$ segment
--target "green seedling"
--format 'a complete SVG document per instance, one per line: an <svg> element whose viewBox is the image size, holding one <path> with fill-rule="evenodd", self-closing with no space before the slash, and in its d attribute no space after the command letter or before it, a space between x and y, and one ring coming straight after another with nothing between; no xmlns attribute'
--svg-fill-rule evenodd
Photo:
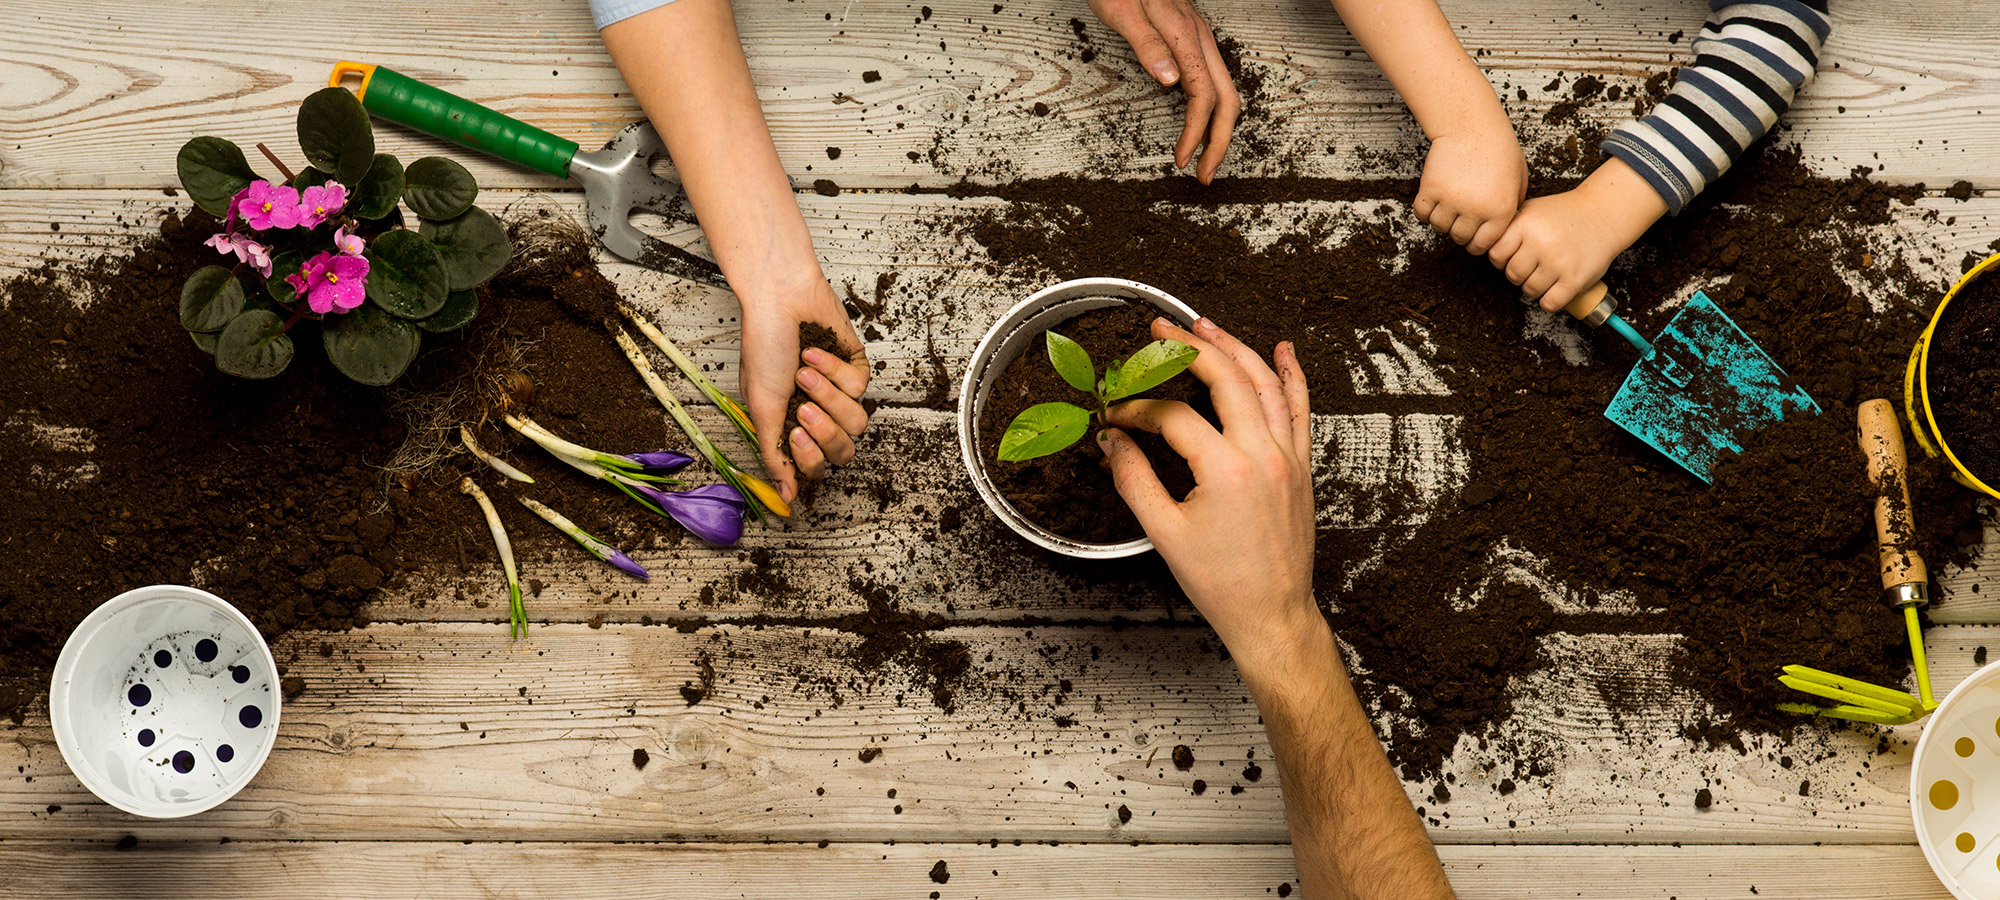
<svg viewBox="0 0 2000 900"><path fill-rule="evenodd" d="M1128 359L1112 361L1099 379L1089 354L1080 344L1051 330L1045 334L1048 356L1057 373L1073 388L1091 395L1096 401L1094 410L1061 401L1042 403L1024 410L1010 423L1000 441L997 456L1000 461L1018 462L1052 454L1073 444L1087 433L1093 416L1100 417L1110 405L1131 398L1165 382L1187 369L1198 355L1196 348L1178 340L1160 339L1141 348Z"/></svg>

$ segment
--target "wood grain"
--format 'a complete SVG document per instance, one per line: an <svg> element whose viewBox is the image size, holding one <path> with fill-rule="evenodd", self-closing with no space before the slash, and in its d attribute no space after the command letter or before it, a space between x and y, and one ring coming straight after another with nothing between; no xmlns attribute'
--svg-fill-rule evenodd
<svg viewBox="0 0 2000 900"><path fill-rule="evenodd" d="M307 690L284 707L279 742L259 777L231 802L191 820L137 821L93 799L64 767L42 713L1 734L0 837L113 840L129 832L144 840L823 840L846 841L1278 842L1286 839L1278 782L1255 710L1211 635L1202 627L949 628L932 637L965 643L974 667L948 713L902 671L859 672L847 658L858 638L821 629L720 627L691 632L633 626L543 626L516 643L496 624L447 624L294 635L279 643L278 657ZM1481 741L1465 737L1448 766L1449 800L1434 781L1406 787L1441 843L1893 843L1910 841L1906 764L1917 725L1891 730L1881 753L1876 732L1809 724L1794 739L1750 738L1743 751L1689 744L1680 729L1702 707L1666 680L1674 636L1557 634L1543 641L1544 666L1519 681L1515 714ZM2000 643L1992 626L1932 628L1933 674L1941 694L1972 671L1972 647ZM716 672L708 695L690 707L680 689L699 684L704 659ZM1195 765L1182 771L1171 761L1176 744L1190 747ZM1547 774L1525 773L1529 760L1546 762ZM1704 788L1715 798L1704 810L1693 799Z"/></svg>
<svg viewBox="0 0 2000 900"><path fill-rule="evenodd" d="M296 23L289 10L208 0L161 5L135 0L82 4L12 0L15 47L0 64L0 184L18 187L161 187L174 183L173 154L186 139L203 132L292 154L295 104L324 81L338 53L388 65L593 147L639 114L579 2L520 0L471 7L421 8L380 0L346 0L338 6L341 41L313 54L288 45L215 36L282 33ZM820 177L867 188L1087 172L1128 177L1161 173L1180 127L1180 97L1143 76L1123 41L1072 2L1016 0L995 13L989 0L936 0L928 18L901 3L739 3L736 12L776 144L801 190ZM1835 175L1864 164L1895 180L1999 186L2000 120L1982 114L2000 79L1990 61L2000 28L1945 0L1840 4L1819 74L1785 121L1816 163ZM1293 169L1335 175L1387 167L1409 174L1422 145L1412 118L1324 2L1205 3L1220 32L1238 40L1263 89L1234 154L1241 161L1257 141L1274 148L1257 162L1228 164L1225 175ZM1590 73L1622 94L1687 61L1704 10L1544 0L1509 5L1505 15L1468 0L1444 6L1529 142L1559 145L1582 124L1613 125L1632 115L1630 96L1584 103L1577 124L1543 122L1555 104L1571 99L1569 80ZM473 168L487 187L550 186L552 179L479 161ZM385 126L381 146L406 158L445 150L442 144Z"/></svg>
<svg viewBox="0 0 2000 900"><path fill-rule="evenodd" d="M1269 898L1282 884L1298 885L1289 846L1268 844L1218 845L859 844L807 845L385 842L140 843L128 852L85 842L11 841L0 845L0 868L14 876L0 883L0 898L92 897L114 900L179 900L183 898L324 896L311 888L335 884L349 896L421 896L433 899L564 896L581 900L696 900L803 895L833 900L938 894L996 900L1084 897L1124 900L1148 898ZM1949 900L1912 845L1805 846L1544 846L1442 847L1439 855L1462 900L1534 900L1573 895L1605 900L1823 900L1831 884L1848 900ZM930 874L943 861L942 882Z"/></svg>

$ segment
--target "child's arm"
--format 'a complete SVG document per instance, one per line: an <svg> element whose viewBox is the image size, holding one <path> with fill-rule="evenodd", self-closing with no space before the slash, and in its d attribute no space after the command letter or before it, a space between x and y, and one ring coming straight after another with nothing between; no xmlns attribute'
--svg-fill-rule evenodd
<svg viewBox="0 0 2000 900"><path fill-rule="evenodd" d="M1431 143L1414 208L1416 215L1475 254L1485 253L1504 231L1526 193L1527 166L1511 125L1492 87L1459 42L1434 0L1334 0L1333 4L1343 21L1403 98Z"/></svg>
<svg viewBox="0 0 2000 900"><path fill-rule="evenodd" d="M868 415L858 402L870 373L861 345L817 261L808 230L765 123L727 0L592 0L604 41L623 77L666 143L681 183L720 266L743 307L741 385L758 435L762 459L787 501L797 494L797 476L820 477L828 464L846 463L854 453L853 437L866 427ZM801 358L797 328L806 321L829 326L856 357L844 361L814 349ZM782 434L788 401L797 384L814 400L798 409L801 428Z"/></svg>
<svg viewBox="0 0 2000 900"><path fill-rule="evenodd" d="M1559 309L1578 292L1600 280L1614 258L1637 240L1660 216L1678 212L1770 129L1802 86L1810 82L1829 29L1824 0L1711 0L1711 14L1693 45L1695 62L1680 71L1675 87L1649 116L1624 124L1602 143L1606 162L1573 191L1528 200L1488 257L1530 298L1539 298L1543 309Z"/></svg>

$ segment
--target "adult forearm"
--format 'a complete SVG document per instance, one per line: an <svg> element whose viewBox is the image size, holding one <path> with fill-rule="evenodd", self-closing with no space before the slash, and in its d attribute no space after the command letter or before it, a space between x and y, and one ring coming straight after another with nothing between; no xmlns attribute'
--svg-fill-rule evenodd
<svg viewBox="0 0 2000 900"><path fill-rule="evenodd" d="M681 0L607 26L601 35L623 77L664 140L678 176L720 266L740 298L748 304L822 279L806 225L767 128L727 0Z"/></svg>
<svg viewBox="0 0 2000 900"><path fill-rule="evenodd" d="M1486 78L1458 40L1435 0L1332 0L1344 23L1409 106L1428 139L1470 129L1509 126L1505 111Z"/></svg>
<svg viewBox="0 0 2000 900"><path fill-rule="evenodd" d="M1237 661L1263 717L1278 764L1297 868L1306 898L1428 900L1453 897L1436 854L1378 740L1344 670L1330 630L1321 622L1301 631L1294 643Z"/></svg>

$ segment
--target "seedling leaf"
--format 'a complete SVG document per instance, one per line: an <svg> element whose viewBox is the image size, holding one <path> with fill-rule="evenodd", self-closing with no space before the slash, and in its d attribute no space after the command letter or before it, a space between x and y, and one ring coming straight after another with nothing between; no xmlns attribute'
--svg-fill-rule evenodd
<svg viewBox="0 0 2000 900"><path fill-rule="evenodd" d="M1187 369L1199 353L1192 345L1175 340L1164 339L1153 342L1142 348L1122 364L1106 374L1104 402L1110 404L1138 394L1157 386Z"/></svg>
<svg viewBox="0 0 2000 900"><path fill-rule="evenodd" d="M257 178L240 147L229 141L211 136L200 136L190 140L180 150L176 160L178 177L189 196L200 208L217 217L225 217L231 198Z"/></svg>
<svg viewBox="0 0 2000 900"><path fill-rule="evenodd" d="M1087 351L1076 342L1051 330L1045 333L1047 352L1055 369L1068 384L1080 391L1090 393L1094 390L1095 369Z"/></svg>
<svg viewBox="0 0 2000 900"><path fill-rule="evenodd" d="M997 456L1001 461L1022 461L1048 455L1072 445L1088 431L1091 413L1083 408L1063 402L1037 404L1023 411L1009 425L1001 439Z"/></svg>

